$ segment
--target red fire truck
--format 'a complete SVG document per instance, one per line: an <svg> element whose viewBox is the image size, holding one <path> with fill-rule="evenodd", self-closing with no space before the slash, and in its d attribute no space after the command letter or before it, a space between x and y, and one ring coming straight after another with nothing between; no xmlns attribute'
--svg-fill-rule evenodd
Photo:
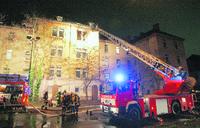
<svg viewBox="0 0 200 128"><path fill-rule="evenodd" d="M106 37L110 40L115 44L119 46L132 55L152 68L156 73L162 77L165 83L164 88L157 91L150 95L146 95L142 97L138 96L138 91L139 87L138 83L133 80L129 80L123 81L123 75L119 74L115 77L117 78L113 81L107 81L102 85L100 87L101 94L100 95L101 103L101 107L103 112L111 113L113 115L121 116L125 115L132 119L137 120L148 117L156 118L158 116L164 114L170 114L168 113L176 114L181 112L190 110L194 109L195 95L190 92L190 88L184 83L187 78L184 71L181 69L176 68L168 64L156 57L140 49L117 37L97 27L95 27L99 32L101 34ZM94 25L90 25L93 27L94 29Z"/></svg>
<svg viewBox="0 0 200 128"><path fill-rule="evenodd" d="M27 78L28 77L16 74L0 74L0 109L2 110L7 109L18 108L23 107L24 109L27 104L28 106L28 97L30 93L30 89L28 85Z"/></svg>

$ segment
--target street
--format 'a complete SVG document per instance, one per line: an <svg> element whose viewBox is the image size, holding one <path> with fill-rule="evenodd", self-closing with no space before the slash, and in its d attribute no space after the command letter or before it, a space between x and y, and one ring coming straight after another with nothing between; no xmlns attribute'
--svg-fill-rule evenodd
<svg viewBox="0 0 200 128"><path fill-rule="evenodd" d="M74 116L69 116L61 117L63 116L53 117L48 117L33 113L18 113L14 114L10 113L0 115L0 128L130 128L134 127L149 128L157 127L162 128L181 128L196 127L200 127L200 120L199 116L196 116L188 114L183 114L175 117L175 116L170 115L161 117L163 121L155 121L148 119L143 120L141 124L135 125L137 124L133 122L126 119L122 119L110 120L109 118L99 111L95 111L97 112L93 112L90 116L90 114L83 113L79 114L78 119Z"/></svg>

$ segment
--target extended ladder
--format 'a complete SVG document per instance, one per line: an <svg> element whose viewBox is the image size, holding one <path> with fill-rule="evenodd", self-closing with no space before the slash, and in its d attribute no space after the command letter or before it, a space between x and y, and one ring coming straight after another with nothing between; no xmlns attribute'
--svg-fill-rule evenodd
<svg viewBox="0 0 200 128"><path fill-rule="evenodd" d="M128 42L121 39L101 29L96 26L93 25L95 24L90 24L90 26L92 29L96 29L102 35L106 37L110 40L115 44L119 46L129 53L130 54L134 56L152 68L156 70L164 75L169 78L170 78L179 74L179 70L174 67L166 63L160 59L140 49L135 46L128 43Z"/></svg>

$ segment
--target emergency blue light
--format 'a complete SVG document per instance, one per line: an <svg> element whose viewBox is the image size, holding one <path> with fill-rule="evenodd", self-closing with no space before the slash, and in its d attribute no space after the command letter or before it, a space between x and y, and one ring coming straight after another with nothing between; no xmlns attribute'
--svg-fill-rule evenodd
<svg viewBox="0 0 200 128"><path fill-rule="evenodd" d="M120 82L122 82L124 80L124 76L121 74L117 74L115 77L115 81Z"/></svg>

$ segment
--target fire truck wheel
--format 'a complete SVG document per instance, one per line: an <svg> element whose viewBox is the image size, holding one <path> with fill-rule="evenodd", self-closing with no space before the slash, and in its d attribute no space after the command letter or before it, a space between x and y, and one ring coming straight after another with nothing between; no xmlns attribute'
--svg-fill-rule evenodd
<svg viewBox="0 0 200 128"><path fill-rule="evenodd" d="M134 121L140 121L141 120L141 116L140 111L137 107L131 107L128 112L130 119Z"/></svg>
<svg viewBox="0 0 200 128"><path fill-rule="evenodd" d="M172 113L176 115L176 114L180 114L181 112L181 107L179 102L178 101L174 101L172 104Z"/></svg>

